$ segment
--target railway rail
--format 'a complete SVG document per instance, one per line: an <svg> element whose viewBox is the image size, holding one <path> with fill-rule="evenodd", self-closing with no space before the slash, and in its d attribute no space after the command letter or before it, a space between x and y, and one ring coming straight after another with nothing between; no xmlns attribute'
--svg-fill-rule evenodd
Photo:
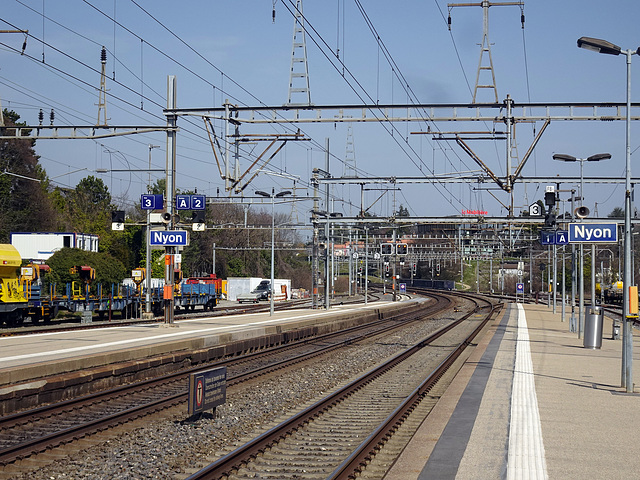
<svg viewBox="0 0 640 480"><path fill-rule="evenodd" d="M18 461L75 440L169 407L186 403L188 378L189 373L213 367L211 365L201 366L155 379L124 386L91 395L6 416L0 419L0 465L11 465ZM228 365L228 382L230 386L316 356L374 335L382 335L389 331L438 312L450 306L452 301L449 297L439 296L434 304L427 309L381 320L365 325L303 341L295 345L290 344L240 357L229 358L215 362L215 366Z"/></svg>
<svg viewBox="0 0 640 480"><path fill-rule="evenodd" d="M459 335L464 326L479 308L447 326L276 426L190 476L188 480L257 478L266 471L271 477L292 478L345 479L359 476L417 408L421 402L466 350L496 311L496 306L487 302L487 309L481 319L475 321L471 333L466 332L456 346L449 351L444 359L426 346L438 345L437 351L442 352L449 343L453 335ZM425 379L420 373L426 365L437 365ZM373 478L381 478L376 473ZM447 342L438 343L441 339Z"/></svg>

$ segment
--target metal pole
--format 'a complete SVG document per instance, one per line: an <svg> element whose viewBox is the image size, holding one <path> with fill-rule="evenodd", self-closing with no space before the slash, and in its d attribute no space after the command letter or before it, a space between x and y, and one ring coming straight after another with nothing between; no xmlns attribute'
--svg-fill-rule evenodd
<svg viewBox="0 0 640 480"><path fill-rule="evenodd" d="M392 287L393 291L392 292L392 296L393 302L397 300L396 294L397 290L396 275L397 251L396 227L393 230L393 255L392 276L393 280Z"/></svg>
<svg viewBox="0 0 640 480"><path fill-rule="evenodd" d="M561 321L565 323L566 301L566 296L565 273L565 247L563 244L562 249L562 296L561 317Z"/></svg>
<svg viewBox="0 0 640 480"><path fill-rule="evenodd" d="M575 333L577 329L575 313L576 283L577 280L576 275L576 248L575 244L571 244L571 276L572 280L571 307L570 328L570 332ZM573 222L574 216L575 190L571 190L571 218Z"/></svg>
<svg viewBox="0 0 640 480"><path fill-rule="evenodd" d="M215 266L216 256L216 242L212 243L212 273L215 274L216 272Z"/></svg>
<svg viewBox="0 0 640 480"><path fill-rule="evenodd" d="M556 308L557 300L557 246L554 242L553 249L553 305L553 314L557 313L557 306Z"/></svg>
<svg viewBox="0 0 640 480"><path fill-rule="evenodd" d="M550 249L548 245L547 249L548 253L547 272L547 281L545 287L545 288L547 295L547 307L551 307L552 302L551 301L549 288L549 284L551 279L551 274L552 270L551 265L551 247Z"/></svg>
<svg viewBox="0 0 640 480"><path fill-rule="evenodd" d="M626 161L625 184L625 212L624 235L624 266L623 289L623 310L624 316L623 339L622 380L622 386L626 388L626 393L632 393L634 389L632 373L632 364L633 360L632 355L633 342L632 333L632 323L630 318L629 303L629 288L631 285L631 238L631 170L630 153L631 101L631 57L635 51L626 49L627 77L626 112Z"/></svg>
<svg viewBox="0 0 640 480"><path fill-rule="evenodd" d="M491 253L490 262L490 280L489 293L492 294L494 293L493 284L493 252Z"/></svg>
<svg viewBox="0 0 640 480"><path fill-rule="evenodd" d="M331 293L331 297L333 300L335 293L335 259L334 236L334 227L332 223L330 232L331 238ZM332 203L332 212L333 210L333 201Z"/></svg>
<svg viewBox="0 0 640 480"><path fill-rule="evenodd" d="M151 256L150 237L150 210L147 210L146 215L147 226L146 237L146 251L145 274L146 284L145 307L145 311L148 316L151 312L151 302L150 298L151 286ZM148 158L149 167L148 178L148 193L151 193L151 153L153 148L159 148L159 146L149 144L148 147L149 151Z"/></svg>
<svg viewBox="0 0 640 480"><path fill-rule="evenodd" d="M230 147L228 142L223 142L225 146L225 191L230 191ZM230 132L229 133L230 117L230 104L228 99L226 99L224 104L225 112L225 138L229 138Z"/></svg>
<svg viewBox="0 0 640 480"><path fill-rule="evenodd" d="M579 307L578 334L578 338L582 338L582 333L584 330L584 244L580 243L579 248Z"/></svg>
<svg viewBox="0 0 640 480"><path fill-rule="evenodd" d="M596 305L595 281L596 261L596 249L595 244L591 244L591 305L594 306Z"/></svg>
<svg viewBox="0 0 640 480"><path fill-rule="evenodd" d="M368 229L369 228L365 227L365 289L364 298L365 296L364 302L366 306L368 302L367 296L368 298Z"/></svg>
<svg viewBox="0 0 640 480"><path fill-rule="evenodd" d="M275 190L272 186L271 200L272 206L272 218L271 241L271 255L270 278L270 316L274 315L274 297L275 293L274 284L274 259L275 225L274 211L275 197Z"/></svg>
<svg viewBox="0 0 640 480"><path fill-rule="evenodd" d="M175 197L176 146L176 135L177 115L167 115L167 125L172 128L167 131L166 175L166 210L170 217L168 225L168 230L174 230L173 202ZM174 270L175 264L174 247L165 247L165 280L164 303L165 324L174 324ZM176 76L169 75L167 82L167 103L168 109L176 109L177 105L176 95L177 91Z"/></svg>
<svg viewBox="0 0 640 480"><path fill-rule="evenodd" d="M352 242L351 227L348 228L349 238L349 246L348 251L349 259L348 257L349 281L349 285L348 294L350 298L352 295L353 273L353 255Z"/></svg>
<svg viewBox="0 0 640 480"><path fill-rule="evenodd" d="M317 213L319 208L318 185L317 177L318 173L314 170L312 177L313 191L313 206L312 217L313 231L312 254L312 309L317 309L319 301L318 297L319 293L318 288L318 272L319 268L318 261L318 253L319 247L318 234L319 236L318 228Z"/></svg>
<svg viewBox="0 0 640 480"><path fill-rule="evenodd" d="M331 283L329 263L329 254L331 253L329 235L330 237L330 221L329 200L330 188L329 183L326 184L325 201L326 214L325 233L325 239L326 243L325 254L325 283L324 287L325 299L325 309L330 309L330 287ZM327 174L330 170L329 162L330 158L329 151L329 138L326 138L325 151L325 167Z"/></svg>

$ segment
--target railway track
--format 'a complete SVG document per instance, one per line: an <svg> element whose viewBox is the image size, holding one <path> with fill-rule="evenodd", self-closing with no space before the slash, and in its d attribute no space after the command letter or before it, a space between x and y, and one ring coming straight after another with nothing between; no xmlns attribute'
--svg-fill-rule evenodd
<svg viewBox="0 0 640 480"><path fill-rule="evenodd" d="M189 373L212 367L207 365L173 374L161 378L124 386L96 394L3 417L0 421L0 465L10 465L17 461L57 447L98 432L176 405L185 404L188 394L187 389ZM309 359L373 335L382 335L391 330L434 314L451 305L451 299L441 296L428 310L382 320L374 323L304 341L294 345L287 345L241 357L216 362L215 366L227 365L228 370L228 386L232 386L247 380Z"/></svg>
<svg viewBox="0 0 640 480"><path fill-rule="evenodd" d="M381 471L372 472L370 467L386 445L398 443L395 435L410 417L420 412L419 418L411 421L417 426L432 407L433 402L422 402L465 351L496 311L493 305L480 315L473 312L426 338L372 370L272 428L190 476L187 480L265 478L343 479L370 476L381 479ZM378 468L387 469L383 462L379 462ZM430 372L425 378L424 371ZM396 445L397 452L402 449Z"/></svg>

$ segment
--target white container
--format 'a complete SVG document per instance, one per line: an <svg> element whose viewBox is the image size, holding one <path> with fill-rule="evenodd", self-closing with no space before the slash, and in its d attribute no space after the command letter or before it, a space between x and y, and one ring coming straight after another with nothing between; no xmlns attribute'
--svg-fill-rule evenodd
<svg viewBox="0 0 640 480"><path fill-rule="evenodd" d="M237 296L244 293L248 293L255 289L259 283L264 279L256 277L229 277L227 280L227 300L233 301L237 301Z"/></svg>

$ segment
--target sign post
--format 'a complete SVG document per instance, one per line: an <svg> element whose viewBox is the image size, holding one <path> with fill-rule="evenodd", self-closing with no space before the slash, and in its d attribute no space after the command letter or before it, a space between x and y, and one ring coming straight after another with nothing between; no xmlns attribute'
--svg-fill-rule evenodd
<svg viewBox="0 0 640 480"><path fill-rule="evenodd" d="M227 371L225 366L209 370L190 374L189 379L189 395L188 412L189 418L194 419L200 418L206 410L213 409L214 414L216 407L225 403L226 399Z"/></svg>

